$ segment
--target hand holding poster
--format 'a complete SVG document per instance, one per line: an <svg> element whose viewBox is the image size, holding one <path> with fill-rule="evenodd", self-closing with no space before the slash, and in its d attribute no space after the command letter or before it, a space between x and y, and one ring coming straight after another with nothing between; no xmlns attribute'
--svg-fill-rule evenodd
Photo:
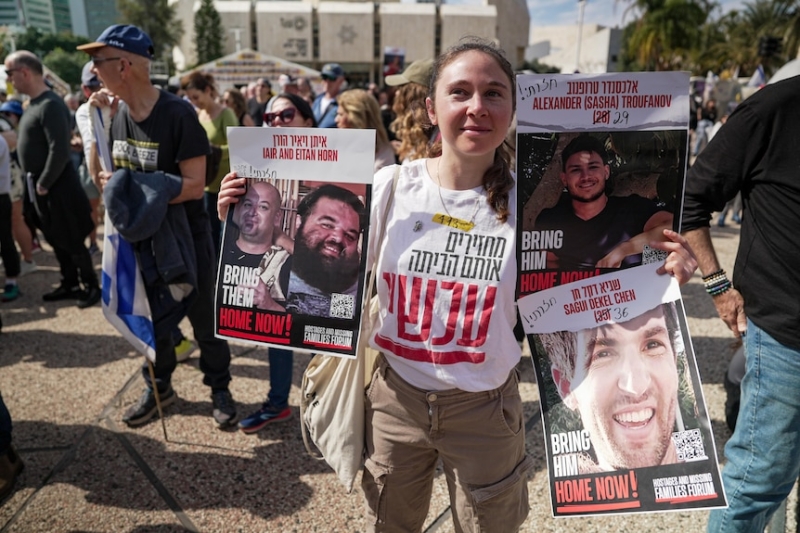
<svg viewBox="0 0 800 533"><path fill-rule="evenodd" d="M362 307L367 239L366 223L368 218L374 151L374 133L366 130L334 130L229 128L231 169L241 177L251 178L244 193L229 211L224 233L217 287L217 335L224 337L323 353L350 356L355 354Z"/></svg>
<svg viewBox="0 0 800 533"><path fill-rule="evenodd" d="M636 74L523 76L518 78L518 143L519 217L518 222L519 312L534 355L546 440L554 516L561 516L716 507L725 505L713 438L676 279L656 273L664 261L664 229L677 229L686 162L688 113L688 76L684 73Z"/></svg>

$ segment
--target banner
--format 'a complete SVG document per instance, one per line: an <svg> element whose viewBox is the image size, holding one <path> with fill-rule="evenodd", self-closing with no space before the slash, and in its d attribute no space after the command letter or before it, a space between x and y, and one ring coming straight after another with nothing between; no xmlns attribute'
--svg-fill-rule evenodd
<svg viewBox="0 0 800 533"><path fill-rule="evenodd" d="M584 75L538 75L517 77L518 272L519 313L531 348L540 394L554 516L567 516L712 508L726 506L711 429L677 280L657 273L667 255L650 244L664 240L663 229L679 229L688 147L689 80L687 72Z"/></svg>
<svg viewBox="0 0 800 533"><path fill-rule="evenodd" d="M364 290L371 186L373 174L375 135L373 130L284 128L228 128L231 167L239 176L249 178L245 193L229 211L223 234L216 293L216 332L219 337L305 351L351 357L356 354Z"/></svg>

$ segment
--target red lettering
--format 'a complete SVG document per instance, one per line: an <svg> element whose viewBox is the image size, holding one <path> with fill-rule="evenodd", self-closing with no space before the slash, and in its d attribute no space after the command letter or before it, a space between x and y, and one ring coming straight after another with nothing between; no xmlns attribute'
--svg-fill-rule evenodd
<svg viewBox="0 0 800 533"><path fill-rule="evenodd" d="M472 333L478 289L476 285L468 285L467 307L465 313L465 320L462 330L462 338L456 343L461 346L474 347L482 346L485 343L490 320L494 307L494 303L496 292L496 287L491 286L487 287L485 298L483 300L483 308L481 313L477 335L473 338L468 338Z"/></svg>
<svg viewBox="0 0 800 533"><path fill-rule="evenodd" d="M443 336L439 337L434 337L431 345L438 346L449 344L454 338L459 316L459 312L463 289L463 284L450 281L444 281L440 283L442 290L451 290L451 302L447 320L445 327L445 332Z"/></svg>
<svg viewBox="0 0 800 533"><path fill-rule="evenodd" d="M428 280L424 298L422 323L419 319L419 305L422 298L422 278L413 277L412 282L410 300L410 307L406 301L406 289L407 277L400 275L399 280L399 289L397 320L398 328L398 337L402 339L417 342L427 341L430 336L434 300L437 284L436 280ZM414 334L406 331L406 324L419 324L419 334Z"/></svg>

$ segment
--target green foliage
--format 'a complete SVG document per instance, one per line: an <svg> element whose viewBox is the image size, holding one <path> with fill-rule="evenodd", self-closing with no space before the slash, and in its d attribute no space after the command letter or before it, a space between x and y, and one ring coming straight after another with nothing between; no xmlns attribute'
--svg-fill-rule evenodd
<svg viewBox="0 0 800 533"><path fill-rule="evenodd" d="M560 73L560 69L556 67L539 62L537 58L532 61L525 61L522 66L522 70L532 70L533 72L541 74L546 73Z"/></svg>
<svg viewBox="0 0 800 533"><path fill-rule="evenodd" d="M81 80L81 73L84 65L88 60L87 53L74 50L74 46L71 50L65 50L59 47L44 55L42 63L49 68L73 88L80 86Z"/></svg>
<svg viewBox="0 0 800 533"><path fill-rule="evenodd" d="M751 75L759 64L763 64L767 72L773 72L789 59L796 56L800 43L800 0L748 0L742 9L721 14L716 4L707 0L619 0L629 4L625 14L634 13L634 20L623 29L623 47L622 62L623 70L689 70L701 76L709 70L716 72L727 70L731 72L738 70L740 76ZM767 36L782 38L782 52L768 59L758 55L758 39Z"/></svg>
<svg viewBox="0 0 800 533"><path fill-rule="evenodd" d="M168 61L171 57L171 48L178 44L183 34L183 28L182 21L176 19L176 5L170 6L166 0L118 0L118 9L120 13L120 23L136 25L149 35L154 44L156 58Z"/></svg>
<svg viewBox="0 0 800 533"><path fill-rule="evenodd" d="M200 7L195 16L194 24L195 36L195 43L198 63L201 64L209 62L222 56L224 35L220 17L214 6L213 0L202 0Z"/></svg>
<svg viewBox="0 0 800 533"><path fill-rule="evenodd" d="M84 37L74 35L68 32L64 32L56 34L44 32L38 28L28 27L24 33L15 36L16 50L27 50L33 52L43 59L43 57L59 48L67 52L75 52L76 47L91 41ZM86 58L85 53L82 53L85 61Z"/></svg>

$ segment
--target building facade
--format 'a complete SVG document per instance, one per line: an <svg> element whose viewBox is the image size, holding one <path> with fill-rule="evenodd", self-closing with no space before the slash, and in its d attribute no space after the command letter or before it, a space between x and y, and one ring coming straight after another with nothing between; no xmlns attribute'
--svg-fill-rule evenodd
<svg viewBox="0 0 800 533"><path fill-rule="evenodd" d="M520 67L525 57L530 19L524 0L484 0L483 5L456 5L433 3L417 3L313 0L309 1L265 1L217 0L214 5L220 14L226 37L223 50L227 54L250 48L260 53L280 57L316 69L328 62L341 63L351 82L382 81L383 52L387 47L403 51L406 64L417 59L433 57L465 36L475 36L495 41L503 48L514 67ZM184 21L184 34L174 58L180 71L196 64L195 39L192 20L200 5L198 0L169 0L176 8L179 18Z"/></svg>

